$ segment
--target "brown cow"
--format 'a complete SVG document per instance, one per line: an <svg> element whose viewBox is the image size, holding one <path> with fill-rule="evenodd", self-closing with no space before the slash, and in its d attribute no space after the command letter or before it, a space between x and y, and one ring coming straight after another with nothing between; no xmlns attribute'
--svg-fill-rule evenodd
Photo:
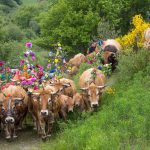
<svg viewBox="0 0 150 150"><path fill-rule="evenodd" d="M29 110L33 117L34 121L35 121L37 130L39 135L41 135L42 139L45 140L51 133L52 125L54 121L54 116L52 112L52 94L55 94L50 90L46 89L41 89L39 90L33 91L29 91L32 93L30 93Z"/></svg>
<svg viewBox="0 0 150 150"><path fill-rule="evenodd" d="M147 28L144 32L144 40L145 38L144 44L144 48L149 49L150 49L150 28Z"/></svg>
<svg viewBox="0 0 150 150"><path fill-rule="evenodd" d="M49 81L49 85L47 85L47 88L49 88L53 91L55 92L59 90L60 92L61 90L64 95L69 95L67 96L73 97L73 96L76 92L76 87L74 81L66 78L60 78L62 79L51 81Z"/></svg>
<svg viewBox="0 0 150 150"><path fill-rule="evenodd" d="M86 57L82 54L80 53L76 55L71 59L69 61L67 64L67 65L79 67L80 65L86 61Z"/></svg>
<svg viewBox="0 0 150 150"><path fill-rule="evenodd" d="M75 66L71 67L71 68L68 72L68 73L71 77L77 74L79 68L76 66Z"/></svg>
<svg viewBox="0 0 150 150"><path fill-rule="evenodd" d="M66 88L64 88L64 94L70 96L68 97L73 97L73 96L76 92L76 87L74 81L70 79L64 78L62 78L59 80L61 84L62 83L64 85L66 85ZM67 86L68 84L68 88ZM69 87L69 85L70 85L70 86Z"/></svg>
<svg viewBox="0 0 150 150"><path fill-rule="evenodd" d="M73 97L74 103L76 108L78 109L82 112L87 110L86 101L84 98L84 95L79 93L75 93Z"/></svg>
<svg viewBox="0 0 150 150"><path fill-rule="evenodd" d="M54 109L53 107L54 114L58 114L56 115L62 117L66 122L67 117L67 113L72 112L73 112L74 104L74 100L70 97L66 95L60 94L58 94L53 97L55 99L53 99L54 101L54 105L53 103Z"/></svg>
<svg viewBox="0 0 150 150"><path fill-rule="evenodd" d="M19 129L17 128L22 127L22 123L27 113L28 109L28 96L24 89L18 86L14 86L10 85L10 86L2 91L5 96L3 97L3 101L1 103L2 110L1 115L2 124L3 124L6 136L6 139L16 138L16 129Z"/></svg>
<svg viewBox="0 0 150 150"><path fill-rule="evenodd" d="M102 89L103 90L105 86L106 78L104 74L99 70L95 68L91 68L87 70L81 75L81 76L79 80L79 84L82 91L85 93L86 97L85 100L86 98L86 105L88 105L88 107L94 108L98 106L99 104L99 100L102 93ZM90 103L90 107L89 105Z"/></svg>

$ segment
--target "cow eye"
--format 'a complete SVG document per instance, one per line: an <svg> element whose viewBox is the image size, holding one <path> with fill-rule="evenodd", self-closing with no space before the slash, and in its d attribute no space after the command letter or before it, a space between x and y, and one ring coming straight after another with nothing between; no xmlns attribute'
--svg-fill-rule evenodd
<svg viewBox="0 0 150 150"><path fill-rule="evenodd" d="M51 104L51 98L49 98L48 101L49 104Z"/></svg>
<svg viewBox="0 0 150 150"><path fill-rule="evenodd" d="M2 108L2 113L6 112L5 111L5 108L3 106Z"/></svg>

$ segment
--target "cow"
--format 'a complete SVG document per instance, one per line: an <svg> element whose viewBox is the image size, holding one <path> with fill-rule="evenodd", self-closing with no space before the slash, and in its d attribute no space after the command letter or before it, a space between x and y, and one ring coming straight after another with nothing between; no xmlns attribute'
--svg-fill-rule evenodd
<svg viewBox="0 0 150 150"><path fill-rule="evenodd" d="M25 119L28 109L28 96L24 89L19 86L15 86L11 85L9 87L4 89L2 92L3 96L4 95L2 98L3 100L1 102L1 120L4 127L5 132L5 136L7 140L11 140L13 138L17 138L16 131L18 129L22 128L22 124L24 119Z"/></svg>
<svg viewBox="0 0 150 150"><path fill-rule="evenodd" d="M144 41L145 39L144 44L144 48L149 49L150 49L150 28L147 28L144 32Z"/></svg>
<svg viewBox="0 0 150 150"><path fill-rule="evenodd" d="M58 94L56 94L53 98L53 111L55 115L60 118L61 116L66 122L67 118L67 114L70 112L73 112L74 106L74 99L66 95L64 95L60 93Z"/></svg>
<svg viewBox="0 0 150 150"><path fill-rule="evenodd" d="M102 50L103 48L105 52L105 47L108 46L113 46L117 49L117 53L120 53L122 48L120 44L120 43L113 39L109 39L105 41L104 41L102 46Z"/></svg>
<svg viewBox="0 0 150 150"><path fill-rule="evenodd" d="M76 92L76 87L74 81L66 78L60 78L62 79L51 81L50 79L49 84L50 87L48 87L52 89L50 90L57 91L62 91L62 94L67 95L71 97L73 97L73 96Z"/></svg>
<svg viewBox="0 0 150 150"><path fill-rule="evenodd" d="M4 96L1 92L0 94L0 130L1 132L2 128L1 124L3 111L4 110L3 105L3 101L5 97Z"/></svg>
<svg viewBox="0 0 150 150"><path fill-rule="evenodd" d="M114 71L115 70L117 65L118 65L117 54L113 52L108 51L104 51L104 53L102 55L102 64L106 65L107 64L111 64L111 70Z"/></svg>
<svg viewBox="0 0 150 150"><path fill-rule="evenodd" d="M47 88L47 89L31 90L29 90L29 98L30 96L29 103L29 111L32 115L34 121L36 125L36 128L38 133L42 138L42 140L46 140L46 138L50 136L53 123L54 123L54 115L52 111L52 95L55 93L51 90Z"/></svg>
<svg viewBox="0 0 150 150"><path fill-rule="evenodd" d="M61 84L62 83L64 85L66 85L66 88L64 88L64 93L63 91L64 95L70 96L68 97L73 97L73 96L76 92L76 87L74 81L70 79L64 78L62 78L59 80ZM68 85L68 86L67 87L67 85Z"/></svg>
<svg viewBox="0 0 150 150"><path fill-rule="evenodd" d="M80 65L86 61L86 57L82 54L80 53L76 55L72 58L71 58L67 64L69 66L74 67L72 66L80 67Z"/></svg>
<svg viewBox="0 0 150 150"><path fill-rule="evenodd" d="M113 72L115 70L118 63L117 57L121 51L121 45L116 41L112 39L107 39L109 40L104 41L104 43L102 47L104 51L102 55L102 63L105 64L111 64L111 68Z"/></svg>
<svg viewBox="0 0 150 150"><path fill-rule="evenodd" d="M84 96L81 92L81 94L79 93L75 93L73 97L73 99L75 107L76 108L81 112L82 112L87 110L86 101L84 98Z"/></svg>
<svg viewBox="0 0 150 150"><path fill-rule="evenodd" d="M91 107L92 109L97 107L99 104L99 100L101 97L103 90L105 87L106 78L104 74L99 70L95 68L91 68L87 70L83 72L84 73L80 76L79 80L79 84L80 88L84 94L84 98L86 99L86 104L90 110Z"/></svg>
<svg viewBox="0 0 150 150"><path fill-rule="evenodd" d="M75 66L71 67L71 68L68 72L68 73L71 77L77 74L77 73L79 69L77 66Z"/></svg>

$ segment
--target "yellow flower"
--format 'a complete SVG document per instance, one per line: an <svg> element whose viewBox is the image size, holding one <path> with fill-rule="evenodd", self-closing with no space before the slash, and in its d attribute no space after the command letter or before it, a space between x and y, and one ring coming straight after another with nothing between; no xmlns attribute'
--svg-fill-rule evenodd
<svg viewBox="0 0 150 150"><path fill-rule="evenodd" d="M24 65L23 69L25 72L28 68L26 65Z"/></svg>
<svg viewBox="0 0 150 150"><path fill-rule="evenodd" d="M133 45L137 42L138 47L142 47L143 46L144 38L144 32L150 25L150 24L145 22L142 17L141 15L135 15L132 20L132 23L134 27L132 30L122 37L120 37L116 39L122 46L125 51L128 52L129 48L130 47L135 46ZM137 41L135 40L138 39Z"/></svg>
<svg viewBox="0 0 150 150"><path fill-rule="evenodd" d="M48 74L47 72L45 75L45 76L47 79L49 75Z"/></svg>
<svg viewBox="0 0 150 150"><path fill-rule="evenodd" d="M55 59L54 62L57 63L60 61L57 59Z"/></svg>
<svg viewBox="0 0 150 150"><path fill-rule="evenodd" d="M61 45L62 44L58 43L58 46L61 47Z"/></svg>
<svg viewBox="0 0 150 150"><path fill-rule="evenodd" d="M110 95L114 95L115 93L115 89L114 89L110 87L106 89L106 93Z"/></svg>

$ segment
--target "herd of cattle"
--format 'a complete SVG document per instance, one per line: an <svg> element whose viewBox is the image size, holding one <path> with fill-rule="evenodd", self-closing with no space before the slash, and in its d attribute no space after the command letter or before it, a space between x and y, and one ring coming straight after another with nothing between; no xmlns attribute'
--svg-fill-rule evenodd
<svg viewBox="0 0 150 150"><path fill-rule="evenodd" d="M42 88L37 90L27 89L21 86L17 85L11 85L7 88L3 89L2 93L0 93L0 117L1 129L4 129L5 133L5 138L9 140L17 137L16 132L17 131L22 128L23 122L28 112L32 115L33 121L38 134L42 137L43 140L47 138L51 133L52 128L53 124L57 119L62 118L65 120L67 119L67 114L74 111L74 107L78 107L80 111L87 111L96 108L99 104L99 100L103 90L105 86L106 79L104 74L100 70L93 68L84 71L79 80L80 87L82 91L81 93L77 93L76 87L74 81L69 79L63 78L59 80L53 81L55 80L50 80L44 83ZM96 75L94 79L93 79L92 75L93 71Z"/></svg>
<svg viewBox="0 0 150 150"><path fill-rule="evenodd" d="M23 128L23 122L26 117L27 113L31 114L33 119L34 127L43 140L44 140L51 135L52 130L54 122L60 118L63 118L66 122L67 116L69 112L73 112L76 106L80 112L86 111L93 110L98 107L101 99L101 96L106 86L106 77L101 70L95 68L91 68L84 71L79 79L79 84L81 92L77 92L76 86L73 80L65 78L63 78L56 80L43 81L41 89L36 90L29 88L25 87L22 85L11 85L1 90L0 97L0 129L5 132L5 138L8 140L15 138L17 138L16 132ZM105 64L112 63L112 70L114 68L113 64L117 65L116 64L113 59L112 55L116 54L121 50L121 46L114 40L107 40L105 44L104 52L103 57L103 63ZM86 62L88 57L94 58L98 52L97 47L94 53L90 53L87 57L82 54L78 54L67 63L72 65L72 69L69 75L72 75L76 73L82 62Z"/></svg>

